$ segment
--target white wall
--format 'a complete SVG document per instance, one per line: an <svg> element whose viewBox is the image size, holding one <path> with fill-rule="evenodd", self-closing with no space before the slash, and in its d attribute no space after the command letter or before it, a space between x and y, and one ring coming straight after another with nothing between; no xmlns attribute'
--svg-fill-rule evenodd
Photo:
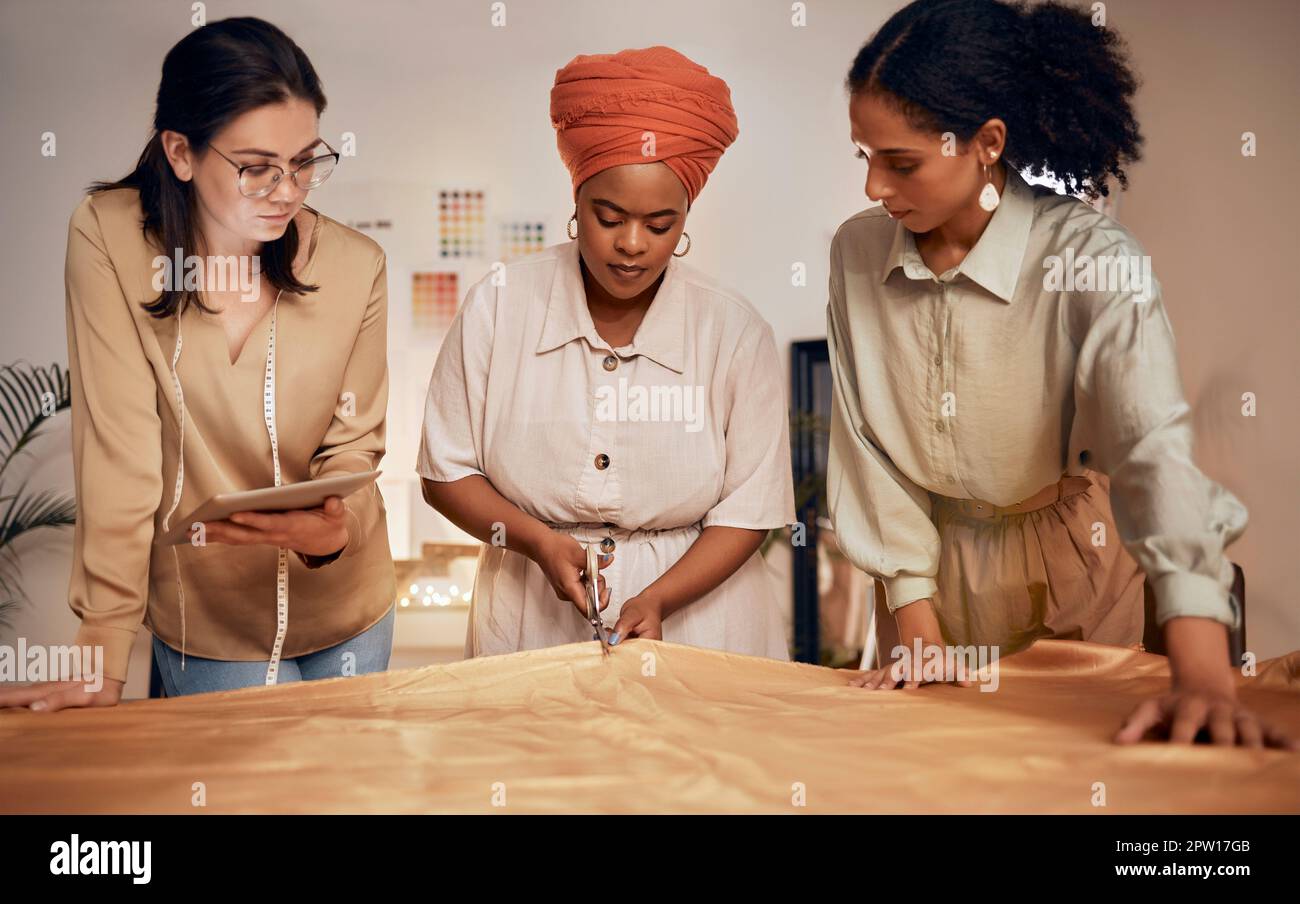
<svg viewBox="0 0 1300 904"><path fill-rule="evenodd" d="M863 205L864 165L851 155L842 80L857 48L900 3L889 0L813 0L806 28L792 28L787 0L563 0L507 0L507 27L490 27L490 2L266 0L257 3L209 2L207 17L257 14L285 28L312 58L330 98L321 133L332 142L344 131L356 133L358 151L310 201L339 220L388 215L399 224L390 236L373 232L389 251L390 290L395 314L409 296L409 272L433 264L432 208L437 187L472 184L489 190L490 217L534 216L547 223L549 242L559 239L572 208L569 178L559 159L548 117L548 95L555 71L576 54L663 43L676 47L731 83L741 136L719 165L690 215L691 262L745 293L773 325L783 349L790 340L823 336L827 248L835 226ZM1137 234L1151 247L1179 338L1190 397L1223 367L1221 336L1234 336L1230 349L1295 341L1294 290L1280 271L1289 258L1284 234L1251 226L1295 182L1277 165L1259 169L1231 199L1242 222L1215 221L1218 199L1192 150L1213 129L1225 143L1245 127L1295 137L1295 54L1255 54L1251 41L1296 34L1295 4L1262 2L1237 9L1230 24L1167 15L1168 2L1108 3L1114 26L1134 28L1129 40L1150 83L1142 111L1152 148L1120 210L1140 216ZM67 219L89 180L123 175L146 139L163 53L190 28L188 3L153 0L105 3L8 1L0 9L0 116L3 128L0 329L0 360L65 361L62 268ZM1276 422L1300 386L1293 358L1256 367L1252 383L1271 396L1266 438L1215 462L1215 474L1243 497L1260 529L1232 551L1249 568L1252 646L1264 656L1300 647L1300 618L1293 603L1299 568L1294 551L1300 491L1293 466L1281 477L1297 428ZM392 328L393 396L387 474L409 479L432 350L410 341L397 315ZM1234 318L1218 288L1193 276L1206 260L1164 237L1185 234L1189 204L1196 200L1200 241L1253 249L1255 302L1248 322ZM67 540L42 538L43 551L27 555L26 585L35 603L21 625L29 637L55 642L66 635ZM1211 110L1198 106L1202 68L1188 86L1188 50L1211 54L1225 50L1194 36L1226 29L1239 36L1215 69L1219 90ZM70 487L65 432L42 467L42 480ZM1257 100L1244 126L1234 116L1231 86L1239 84ZM385 491L396 521L409 506L391 482ZM58 156L40 156L41 133L56 132ZM792 263L807 263L807 288L790 285ZM1160 177L1172 166L1187 180ZM1278 66L1272 81L1262 78L1265 66Z"/></svg>

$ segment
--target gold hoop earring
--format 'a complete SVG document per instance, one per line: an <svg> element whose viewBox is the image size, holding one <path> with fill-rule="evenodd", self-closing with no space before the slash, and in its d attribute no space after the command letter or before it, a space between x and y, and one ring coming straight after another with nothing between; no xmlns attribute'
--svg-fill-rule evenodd
<svg viewBox="0 0 1300 904"><path fill-rule="evenodd" d="M570 240L577 240L577 217L575 212L566 225L566 232Z"/></svg>
<svg viewBox="0 0 1300 904"><path fill-rule="evenodd" d="M689 252L691 248L691 238L688 233L684 231L682 234L687 240L687 246L685 250L680 253L674 251L673 256L678 258L685 257Z"/></svg>

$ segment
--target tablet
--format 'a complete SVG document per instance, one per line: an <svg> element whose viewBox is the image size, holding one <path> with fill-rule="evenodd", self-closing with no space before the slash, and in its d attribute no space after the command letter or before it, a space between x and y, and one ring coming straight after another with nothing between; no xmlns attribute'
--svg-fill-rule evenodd
<svg viewBox="0 0 1300 904"><path fill-rule="evenodd" d="M381 472L376 470L363 473L341 475L315 480L245 491L217 494L199 506L167 532L154 540L157 545L176 545L188 542L194 522L207 522L223 520L237 512L279 512L320 507L329 496L345 497L374 482Z"/></svg>

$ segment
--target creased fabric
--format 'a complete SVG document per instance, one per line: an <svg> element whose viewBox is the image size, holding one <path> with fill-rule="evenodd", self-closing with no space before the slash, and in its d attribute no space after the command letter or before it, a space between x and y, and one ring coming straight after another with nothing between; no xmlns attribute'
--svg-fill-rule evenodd
<svg viewBox="0 0 1300 904"><path fill-rule="evenodd" d="M1168 688L1166 658L1087 642L1046 640L999 663L996 692L934 684L911 691L871 692L846 686L851 673L638 639L616 646L607 660L591 642L401 671L49 714L0 711L0 812L343 813L714 813L962 813L1075 813L1300 812L1300 754L1275 751L1149 743L1121 748L1108 740L1128 712L1143 698ZM1300 732L1300 651L1261 664L1257 678L1238 678L1242 699L1268 721ZM199 811L191 804L193 782L205 783L207 806ZM1105 783L1106 807L1093 806L1096 782Z"/></svg>

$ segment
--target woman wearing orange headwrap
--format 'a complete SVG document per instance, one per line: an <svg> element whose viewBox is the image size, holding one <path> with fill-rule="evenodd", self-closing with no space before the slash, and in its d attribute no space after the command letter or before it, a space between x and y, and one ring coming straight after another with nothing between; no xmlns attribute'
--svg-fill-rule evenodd
<svg viewBox="0 0 1300 904"><path fill-rule="evenodd" d="M577 57L557 73L550 112L562 159L571 172L577 208L569 224L571 240L509 265L502 276L482 280L470 290L439 355L431 381L418 469L428 503L482 541L465 655L484 655L589 640L584 586L587 546L601 551L601 608L612 639L646 637L788 660L784 626L759 547L767 531L795 520L784 392L772 329L747 302L681 263L691 244L684 231L687 212L738 129L727 84L669 47Z"/></svg>

